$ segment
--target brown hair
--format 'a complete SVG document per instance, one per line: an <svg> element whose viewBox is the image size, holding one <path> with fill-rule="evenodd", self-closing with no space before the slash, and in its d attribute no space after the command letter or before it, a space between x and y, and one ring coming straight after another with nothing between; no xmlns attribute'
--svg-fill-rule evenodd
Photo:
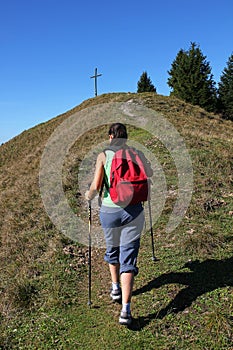
<svg viewBox="0 0 233 350"><path fill-rule="evenodd" d="M113 137L111 144L120 144L125 143L128 137L127 130L125 125L121 123L115 123L111 125L109 129L109 135L112 135Z"/></svg>

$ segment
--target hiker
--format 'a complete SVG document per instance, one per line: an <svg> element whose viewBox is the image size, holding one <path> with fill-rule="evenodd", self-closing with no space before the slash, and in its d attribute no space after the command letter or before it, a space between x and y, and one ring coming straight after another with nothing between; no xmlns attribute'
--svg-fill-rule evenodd
<svg viewBox="0 0 233 350"><path fill-rule="evenodd" d="M88 201L92 200L101 189L102 183L105 183L105 187L103 199L100 209L100 220L104 233L106 244L106 251L104 259L109 265L112 282L112 286L110 295L113 301L122 301L122 308L119 319L120 324L129 326L132 322L131 309L131 300L134 280L134 276L138 275L137 259L140 243L140 236L143 229L145 220L143 206L141 202L124 206L115 204L110 196L109 184L110 182L110 171L113 157L117 150L128 148L127 143L127 131L125 125L119 123L115 123L110 126L109 135L110 147L98 155L96 165L94 177L89 190L85 193L85 197ZM139 155L145 167L147 177L151 177L153 173L150 164L141 151Z"/></svg>

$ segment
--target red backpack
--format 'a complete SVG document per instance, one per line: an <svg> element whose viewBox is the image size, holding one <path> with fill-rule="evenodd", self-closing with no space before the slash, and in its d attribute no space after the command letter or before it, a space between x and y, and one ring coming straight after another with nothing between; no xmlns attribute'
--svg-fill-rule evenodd
<svg viewBox="0 0 233 350"><path fill-rule="evenodd" d="M113 202L118 205L125 207L128 205L136 204L142 202L147 201L148 197L149 189L149 182L146 173L145 167L141 159L137 150L129 147L117 150L114 155L112 161L110 175L110 183L109 190L110 196Z"/></svg>

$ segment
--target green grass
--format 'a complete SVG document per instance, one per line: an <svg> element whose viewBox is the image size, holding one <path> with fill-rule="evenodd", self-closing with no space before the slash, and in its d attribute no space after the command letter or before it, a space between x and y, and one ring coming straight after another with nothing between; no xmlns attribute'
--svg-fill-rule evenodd
<svg viewBox="0 0 233 350"><path fill-rule="evenodd" d="M7 327L2 334L2 344L9 345L2 348L33 349L92 349L96 347L100 349L110 349L113 345L123 349L133 346L134 349L231 349L231 344L233 316L230 312L233 306L232 289L232 272L233 262L232 257L221 259L206 259L202 261L189 261L190 255L181 254L175 243L173 247L156 237L156 253L159 258L158 262L151 262L150 245L150 235L144 234L142 241L142 245L139 259L140 277L136 278L133 299L134 324L131 329L119 326L117 322L120 306L111 302L108 293L108 285L103 284L103 274L107 273L107 267L103 266L99 275L100 266L93 265L92 308L87 305L88 295L86 266L78 277L76 269L69 268L74 259L65 254L58 254L53 260L53 267L49 266L44 270L43 279L38 285L38 293L35 297L34 306L29 307L25 305L19 314L8 321ZM101 256L96 262L101 263Z"/></svg>
<svg viewBox="0 0 233 350"><path fill-rule="evenodd" d="M87 101L73 110L27 131L0 147L0 227L1 231L0 252L1 275L0 284L0 350L15 349L104 349L180 349L233 350L233 257L232 220L233 202L232 179L232 122L223 120L200 109L173 98L147 93L143 94L106 94ZM136 278L132 300L133 324L130 329L118 325L120 305L112 303L109 297L110 281L108 267L103 261L104 249L92 248L92 307L88 308L88 280L87 247L79 245L58 232L48 218L42 205L38 186L39 161L46 141L56 126L74 112L97 103L113 101L125 101L133 99L164 114L174 125L184 138L193 162L194 178L193 196L188 210L180 226L173 233L166 233L165 228L176 197L177 182L175 166L168 152L159 141L155 140L142 130L130 127L130 136L147 147L156 155L163 167L168 188L174 194L167 198L165 207L154 227L155 250L158 261L153 263L150 232L143 233L138 261L139 274ZM86 205L79 192L77 173L81 161L92 145L104 139L106 131L104 127L96 131L94 140L87 134L72 146L64 164L64 189L70 204L75 212L87 219ZM94 213L94 224L98 225L97 213Z"/></svg>

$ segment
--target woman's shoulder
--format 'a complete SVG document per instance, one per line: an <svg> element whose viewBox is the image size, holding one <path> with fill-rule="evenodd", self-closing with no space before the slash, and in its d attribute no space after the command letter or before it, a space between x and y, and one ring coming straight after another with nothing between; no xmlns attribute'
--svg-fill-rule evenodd
<svg viewBox="0 0 233 350"><path fill-rule="evenodd" d="M106 155L104 151L102 151L102 152L98 154L97 159L97 163L100 163L105 164L106 159Z"/></svg>

